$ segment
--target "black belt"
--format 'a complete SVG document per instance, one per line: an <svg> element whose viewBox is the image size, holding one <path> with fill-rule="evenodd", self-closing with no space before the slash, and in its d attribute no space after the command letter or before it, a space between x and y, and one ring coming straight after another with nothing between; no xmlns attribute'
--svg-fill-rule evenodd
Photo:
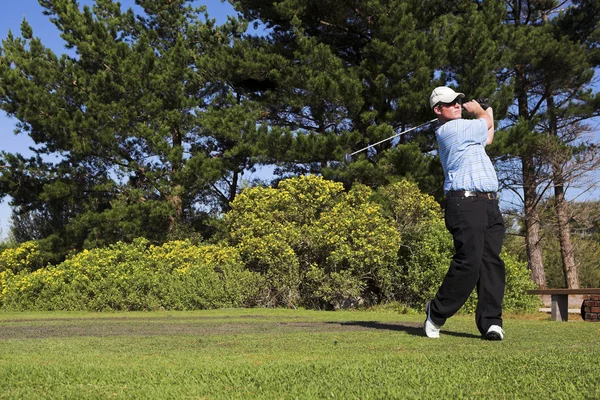
<svg viewBox="0 0 600 400"><path fill-rule="evenodd" d="M496 200L497 198L497 193L495 192L488 192L468 191L452 191L448 192L447 197L474 197L485 198L491 200Z"/></svg>

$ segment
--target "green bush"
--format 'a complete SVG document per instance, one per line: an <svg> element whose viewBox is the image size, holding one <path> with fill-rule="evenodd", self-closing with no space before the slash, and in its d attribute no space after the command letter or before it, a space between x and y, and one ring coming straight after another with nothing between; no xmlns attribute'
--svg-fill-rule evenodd
<svg viewBox="0 0 600 400"><path fill-rule="evenodd" d="M306 291L311 294L305 298L306 304L316 307L324 303L331 305L334 309L347 308L355 308L363 304L362 298L366 284L358 276L353 276L351 270L342 270L339 272L331 272L327 273L325 269L313 264L307 272L305 280Z"/></svg>
<svg viewBox="0 0 600 400"><path fill-rule="evenodd" d="M416 185L403 181L381 188L375 193L367 187L357 183L347 194L342 185L312 175L282 181L278 188L250 188L240 194L232 204L232 209L222 220L224 243L219 245L195 245L188 241L172 241L159 246L150 245L147 239L138 239L130 244L120 242L109 247L83 251L55 266L39 267L44 258L36 243L30 242L2 251L0 261L0 308L7 310L182 310L250 306L306 306L312 308L339 308L390 303L421 309L425 302L433 297L447 270L453 253L452 239L445 227L440 207L431 196L421 193ZM525 290L533 287L526 264L504 250L507 273L507 285L504 305L506 311L529 310L538 306L536 296L525 295ZM474 294L463 308L464 313L473 311L477 300Z"/></svg>
<svg viewBox="0 0 600 400"><path fill-rule="evenodd" d="M506 287L503 305L504 310L513 312L530 311L535 311L541 306L539 297L526 294L527 289L528 290L537 288L530 276L530 270L528 269L527 262L519 261L518 257L504 250L501 256L505 263L506 271Z"/></svg>
<svg viewBox="0 0 600 400"><path fill-rule="evenodd" d="M376 199L383 205L385 212L394 222L395 227L402 233L402 245L398 254L398 259L392 280L395 294L394 299L413 307L421 307L434 296L448 268L450 259L453 254L453 244L451 236L446 230L440 206L433 197L421 192L416 184L403 180L381 188L377 192Z"/></svg>
<svg viewBox="0 0 600 400"><path fill-rule="evenodd" d="M441 208L433 197L421 193L416 185L406 181L402 181L383 188L378 191L377 199L383 204L387 215L391 216L397 227L402 233L403 241L398 260L398 267L394 274L393 282L395 299L415 308L423 308L425 303L434 297L447 271L454 252L452 237L445 227ZM503 306L505 311L533 311L539 306L539 302L535 296L527 295L524 291L534 288L526 263L519 261L517 257L504 250L502 255L506 268L506 286ZM461 312L475 312L477 298L475 290L461 310Z"/></svg>
<svg viewBox="0 0 600 400"><path fill-rule="evenodd" d="M249 188L235 198L231 210L225 217L226 236L228 243L239 250L244 262L252 271L259 272L266 280L268 298L262 300L262 304L288 306L303 304L310 307L337 307L344 303L365 300L374 301L391 295L391 268L395 262L400 242L400 234L383 215L381 207L369 199L372 194L371 188L356 184L349 193L345 193L342 185L316 176L303 176L282 181L277 188Z"/></svg>
<svg viewBox="0 0 600 400"><path fill-rule="evenodd" d="M299 288L301 281L298 258L289 244L271 233L261 237L247 237L237 245L237 249L242 257L247 268L260 274L268 284L263 287L258 303L263 306L281 306L291 307L298 303L299 295Z"/></svg>
<svg viewBox="0 0 600 400"><path fill-rule="evenodd" d="M421 227L421 239L404 243L399 256L398 267L395 276L394 283L397 300L404 302L411 307L422 308L426 302L434 297L449 267L450 261L453 255L453 244L451 235L447 232L443 220L431 220L426 227Z"/></svg>
<svg viewBox="0 0 600 400"><path fill-rule="evenodd" d="M505 264L506 274L506 282L503 309L504 312L532 312L537 310L541 305L539 297L526 294L526 290L535 289L536 286L531 279L529 270L526 262L519 261L517 257L511 254L504 249L500 255ZM471 313L475 312L477 303L477 295L475 290L461 310L461 312Z"/></svg>
<svg viewBox="0 0 600 400"><path fill-rule="evenodd" d="M137 239L131 244L119 243L103 249L86 250L68 259L56 266L49 266L32 272L22 271L16 274L6 270L0 274L0 306L6 310L88 310L92 311L115 310L156 310L163 309L178 310L226 307L237 307L255 304L259 289L262 285L260 276L244 269L239 253L235 249L219 246L196 246L184 241L169 242L161 246L151 246L146 239Z"/></svg>

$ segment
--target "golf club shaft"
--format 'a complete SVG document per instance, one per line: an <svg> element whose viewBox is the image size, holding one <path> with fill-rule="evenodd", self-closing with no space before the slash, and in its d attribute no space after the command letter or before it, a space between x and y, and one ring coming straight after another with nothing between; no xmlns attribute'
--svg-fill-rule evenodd
<svg viewBox="0 0 600 400"><path fill-rule="evenodd" d="M349 156L352 156L363 151L382 143L404 134L431 123L438 120L437 119L437 118L431 120L427 122L404 131L382 140L376 143L372 144L354 152L349 154Z"/></svg>

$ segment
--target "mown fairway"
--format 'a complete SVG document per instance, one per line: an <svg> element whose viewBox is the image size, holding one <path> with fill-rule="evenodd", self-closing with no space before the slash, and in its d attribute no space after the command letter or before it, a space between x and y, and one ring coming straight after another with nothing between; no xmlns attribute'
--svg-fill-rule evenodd
<svg viewBox="0 0 600 400"><path fill-rule="evenodd" d="M232 398L286 399L291 398L385 399L402 398L446 399L465 398L600 399L600 324L578 320L562 323L549 321L547 316L507 317L505 321L506 339L502 342L481 341L471 316L456 316L447 323L439 340L426 339L421 333L422 315L400 315L390 312L319 312L302 310L237 309L195 312L111 313L0 313L0 398L30 399L47 398L227 399Z"/></svg>

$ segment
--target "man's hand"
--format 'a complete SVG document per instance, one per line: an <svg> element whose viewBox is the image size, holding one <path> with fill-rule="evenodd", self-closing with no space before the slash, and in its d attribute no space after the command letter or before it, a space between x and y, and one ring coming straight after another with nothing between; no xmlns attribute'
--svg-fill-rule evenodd
<svg viewBox="0 0 600 400"><path fill-rule="evenodd" d="M464 110L470 115L476 118L481 118L482 113L486 113L484 109L479 102L475 100L472 100L467 102L462 105Z"/></svg>
<svg viewBox="0 0 600 400"><path fill-rule="evenodd" d="M490 106L491 108L491 104L489 103L489 99L485 98L478 98L474 100L477 101L481 106L484 110L487 110Z"/></svg>

